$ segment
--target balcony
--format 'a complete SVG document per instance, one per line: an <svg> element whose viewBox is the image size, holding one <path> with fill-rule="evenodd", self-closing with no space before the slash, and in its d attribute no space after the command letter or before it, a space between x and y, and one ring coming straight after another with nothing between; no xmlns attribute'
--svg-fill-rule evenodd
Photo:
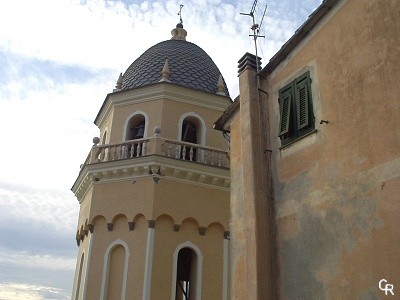
<svg viewBox="0 0 400 300"><path fill-rule="evenodd" d="M230 183L229 166L229 155L228 151L213 148L190 143L162 138L156 133L154 137L132 140L116 144L97 145L99 138L94 139L95 143L81 168L72 190L80 202L92 183L107 182L118 180L129 180L133 182L145 178L152 178L156 183L161 179L181 180L204 186L212 186L218 189L229 190Z"/></svg>
<svg viewBox="0 0 400 300"><path fill-rule="evenodd" d="M229 167L228 151L213 148L185 142L167 139L160 137L152 137L127 141L122 143L114 144L99 145L95 144L89 154L83 166L87 165L114 161L131 160L146 156L155 155L161 156L173 159L187 161L200 164L228 169Z"/></svg>

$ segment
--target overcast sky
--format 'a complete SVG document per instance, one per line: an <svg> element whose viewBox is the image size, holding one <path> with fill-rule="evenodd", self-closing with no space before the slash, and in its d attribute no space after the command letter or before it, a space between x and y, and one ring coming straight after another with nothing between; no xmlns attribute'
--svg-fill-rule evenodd
<svg viewBox="0 0 400 300"><path fill-rule="evenodd" d="M224 0L139 1L135 0L116 1L92 0L13 0L0 2L0 126L2 134L0 149L0 300L69 299L71 294L77 250L75 235L79 207L77 201L70 189L78 174L80 164L84 161L92 144L91 139L100 133L93 121L107 93L111 92L120 72L124 72L131 63L150 46L171 37L170 32L179 21L179 3L184 5L182 12L184 26L188 33L187 40L196 44L205 50L218 66L226 81L232 98L238 95L237 61L246 52L255 53L254 44L250 37L251 18L238 14L250 12L254 0L228 1ZM320 4L322 0L259 0L256 22L260 22L266 2L269 6L260 32L266 37L259 40L259 52L264 66L269 59Z"/></svg>

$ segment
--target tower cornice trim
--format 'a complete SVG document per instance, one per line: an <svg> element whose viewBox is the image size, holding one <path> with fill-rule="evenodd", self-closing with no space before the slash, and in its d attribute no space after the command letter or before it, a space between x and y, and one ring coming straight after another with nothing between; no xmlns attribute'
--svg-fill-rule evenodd
<svg viewBox="0 0 400 300"><path fill-rule="evenodd" d="M166 82L160 82L154 84L129 90L115 93L111 93L107 95L98 113L94 122L99 127L104 123L106 118L115 106L120 106L132 103L141 103L145 102L165 99L182 103L185 103L216 110L221 112L225 111L232 101L229 97L204 92L176 85Z"/></svg>
<svg viewBox="0 0 400 300"><path fill-rule="evenodd" d="M93 184L97 184L106 182L127 181L125 180L135 181L147 178L153 178L155 174L151 174L150 170L156 168L160 170L160 174L156 174L160 180L173 180L228 191L230 187L230 171L226 168L219 167L156 155L152 155L128 160L121 160L85 165L72 188L72 190L81 204L84 196Z"/></svg>

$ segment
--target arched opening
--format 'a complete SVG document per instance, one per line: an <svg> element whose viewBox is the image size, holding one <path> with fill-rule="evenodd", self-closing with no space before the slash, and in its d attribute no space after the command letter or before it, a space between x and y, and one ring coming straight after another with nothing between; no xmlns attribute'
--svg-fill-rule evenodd
<svg viewBox="0 0 400 300"><path fill-rule="evenodd" d="M194 119L188 117L183 121L182 128L182 141L197 144L197 125Z"/></svg>
<svg viewBox="0 0 400 300"><path fill-rule="evenodd" d="M125 135L125 141L132 141L141 139L145 137L146 122L146 118L143 114L139 113L135 113L135 114L131 116L129 120L126 124ZM132 142L134 143L129 143L125 149L124 157L133 157L142 156L142 150L143 143L139 142Z"/></svg>
<svg viewBox="0 0 400 300"><path fill-rule="evenodd" d="M185 247L180 250L178 254L176 280L176 289L175 300L182 300L195 299L196 295L196 285L197 265L197 256L195 252L189 247Z"/></svg>
<svg viewBox="0 0 400 300"><path fill-rule="evenodd" d="M194 117L193 116L189 116L184 119L182 123L181 132L181 141L194 144L199 144L199 132L201 127L198 120ZM186 148L185 145L181 151L181 158L186 160L195 161L196 161L197 148L188 146Z"/></svg>
<svg viewBox="0 0 400 300"><path fill-rule="evenodd" d="M145 118L142 114L139 114L135 115L129 120L128 125L126 129L126 133L125 138L126 141L131 140L140 139L144 137L145 127Z"/></svg>

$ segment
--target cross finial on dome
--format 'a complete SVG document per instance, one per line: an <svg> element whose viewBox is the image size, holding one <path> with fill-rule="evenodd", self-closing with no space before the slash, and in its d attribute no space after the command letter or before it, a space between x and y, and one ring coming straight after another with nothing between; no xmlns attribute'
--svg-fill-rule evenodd
<svg viewBox="0 0 400 300"><path fill-rule="evenodd" d="M178 13L178 14L180 17L180 24L179 22L176 26L176 28L171 31L172 36L171 40L186 40L187 31L184 29L183 29L182 10L183 6L184 5L180 4L180 9Z"/></svg>
<svg viewBox="0 0 400 300"><path fill-rule="evenodd" d="M180 9L178 13L178 14L180 17L180 24L183 24L182 15L182 10L183 6L184 5L180 4Z"/></svg>

